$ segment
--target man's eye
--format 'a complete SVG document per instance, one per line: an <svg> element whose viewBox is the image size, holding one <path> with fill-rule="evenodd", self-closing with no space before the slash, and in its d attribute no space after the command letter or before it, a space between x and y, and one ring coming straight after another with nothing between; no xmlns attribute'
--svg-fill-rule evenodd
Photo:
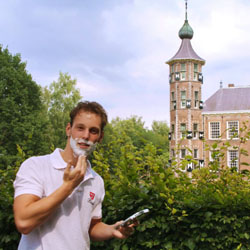
<svg viewBox="0 0 250 250"><path fill-rule="evenodd" d="M92 129L89 131L93 134L98 134L100 132L96 129Z"/></svg>

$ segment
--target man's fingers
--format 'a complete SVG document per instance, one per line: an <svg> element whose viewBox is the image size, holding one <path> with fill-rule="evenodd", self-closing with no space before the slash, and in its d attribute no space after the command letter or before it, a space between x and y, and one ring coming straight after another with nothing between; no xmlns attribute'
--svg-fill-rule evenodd
<svg viewBox="0 0 250 250"><path fill-rule="evenodd" d="M67 174L70 172L71 164L72 163L68 162L67 166L64 171L64 173L68 173Z"/></svg>
<svg viewBox="0 0 250 250"><path fill-rule="evenodd" d="M87 167L87 161L86 156L79 156L76 167L77 168L81 171L81 174L85 175Z"/></svg>

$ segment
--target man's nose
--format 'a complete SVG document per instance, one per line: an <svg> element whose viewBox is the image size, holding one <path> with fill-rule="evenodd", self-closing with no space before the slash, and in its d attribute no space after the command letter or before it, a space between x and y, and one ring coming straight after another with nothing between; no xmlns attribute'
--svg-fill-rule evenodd
<svg viewBox="0 0 250 250"><path fill-rule="evenodd" d="M82 133L82 138L86 140L88 140L90 135L90 133L88 129L85 129Z"/></svg>

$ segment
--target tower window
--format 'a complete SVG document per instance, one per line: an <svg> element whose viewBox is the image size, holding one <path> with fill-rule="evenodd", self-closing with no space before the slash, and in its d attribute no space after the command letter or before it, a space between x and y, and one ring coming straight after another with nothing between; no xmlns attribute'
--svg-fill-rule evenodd
<svg viewBox="0 0 250 250"><path fill-rule="evenodd" d="M210 122L209 127L210 125L210 128L209 133L210 131L209 138L212 139L219 139L220 137L220 122Z"/></svg>
<svg viewBox="0 0 250 250"><path fill-rule="evenodd" d="M174 73L175 71L175 64L172 64L171 67L171 72Z"/></svg>
<svg viewBox="0 0 250 250"><path fill-rule="evenodd" d="M181 80L185 80L186 78L186 64L185 63L181 63Z"/></svg>
<svg viewBox="0 0 250 250"><path fill-rule="evenodd" d="M195 123L193 125L193 139L197 139L198 137L198 125L199 124Z"/></svg>
<svg viewBox="0 0 250 250"><path fill-rule="evenodd" d="M171 98L173 102L175 99L175 93L173 92L171 92Z"/></svg>
<svg viewBox="0 0 250 250"><path fill-rule="evenodd" d="M199 92L198 91L194 91L194 106L195 108L199 108Z"/></svg>
<svg viewBox="0 0 250 250"><path fill-rule="evenodd" d="M172 139L175 139L175 125L173 123L171 126Z"/></svg>
<svg viewBox="0 0 250 250"><path fill-rule="evenodd" d="M186 154L186 149L181 149L180 154L180 158L183 159L185 158Z"/></svg>
<svg viewBox="0 0 250 250"><path fill-rule="evenodd" d="M171 92L171 101L172 107L170 108L175 109L176 107L175 94L174 92Z"/></svg>
<svg viewBox="0 0 250 250"><path fill-rule="evenodd" d="M180 136L181 138L185 138L186 132L186 124L185 123L181 123L180 126Z"/></svg>
<svg viewBox="0 0 250 250"><path fill-rule="evenodd" d="M181 72L181 80L185 80L186 78L186 72Z"/></svg>
<svg viewBox="0 0 250 250"><path fill-rule="evenodd" d="M194 155L194 159L198 159L198 149L194 149L193 153Z"/></svg>
<svg viewBox="0 0 250 250"><path fill-rule="evenodd" d="M181 63L181 71L186 71L186 64L185 63Z"/></svg>
<svg viewBox="0 0 250 250"><path fill-rule="evenodd" d="M237 121L228 121L227 124L227 138L230 139L238 139L239 137L239 122Z"/></svg>
<svg viewBox="0 0 250 250"><path fill-rule="evenodd" d="M196 72L197 74L198 70L198 64L195 63L194 66L194 72Z"/></svg>
<svg viewBox="0 0 250 250"><path fill-rule="evenodd" d="M181 91L181 108L186 108L186 91Z"/></svg>

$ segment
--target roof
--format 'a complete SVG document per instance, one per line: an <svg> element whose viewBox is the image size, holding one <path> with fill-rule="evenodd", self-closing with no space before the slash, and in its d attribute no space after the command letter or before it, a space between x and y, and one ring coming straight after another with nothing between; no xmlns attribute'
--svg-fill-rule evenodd
<svg viewBox="0 0 250 250"><path fill-rule="evenodd" d="M203 113L210 112L217 112L240 111L249 111L250 113L250 86L245 86L247 87L237 87L221 88L205 101L204 106Z"/></svg>
<svg viewBox="0 0 250 250"><path fill-rule="evenodd" d="M193 50L190 39L186 38L185 37L182 41L181 45L179 49L175 55L175 56L171 58L171 59L167 61L167 63L171 63L172 61L179 60L186 60L188 59L197 60L203 63L204 65L205 61L205 60L198 56L194 50Z"/></svg>

